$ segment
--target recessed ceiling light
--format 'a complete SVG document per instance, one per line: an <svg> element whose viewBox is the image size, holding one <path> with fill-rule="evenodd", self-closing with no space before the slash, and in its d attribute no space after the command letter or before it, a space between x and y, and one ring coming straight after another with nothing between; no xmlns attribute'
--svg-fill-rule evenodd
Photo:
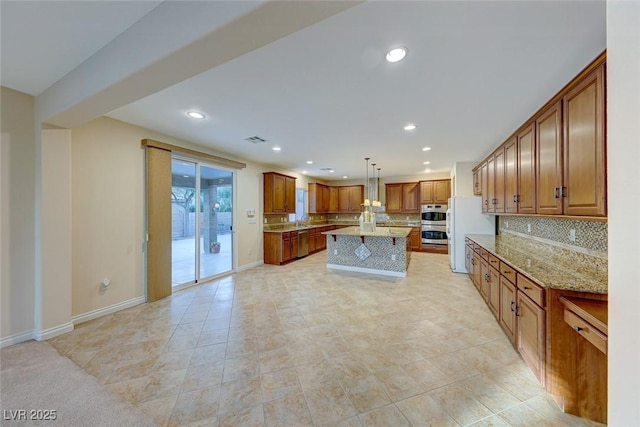
<svg viewBox="0 0 640 427"><path fill-rule="evenodd" d="M279 146L273 146L272 149L273 151L277 151L277 152L281 151L281 147Z"/></svg>
<svg viewBox="0 0 640 427"><path fill-rule="evenodd" d="M431 147L424 147L423 146L422 151L427 151L431 150Z"/></svg>
<svg viewBox="0 0 640 427"><path fill-rule="evenodd" d="M186 113L190 118L197 119L203 119L206 117L203 113L195 111L190 111Z"/></svg>
<svg viewBox="0 0 640 427"><path fill-rule="evenodd" d="M341 178L346 179L349 177L345 175Z"/></svg>
<svg viewBox="0 0 640 427"><path fill-rule="evenodd" d="M332 168L331 170L330 168L329 173L334 173L335 172Z"/></svg>
<svg viewBox="0 0 640 427"><path fill-rule="evenodd" d="M391 49L387 52L386 56L386 60L389 62L393 63L398 62L405 58L405 57L407 53L407 48L403 47L399 47Z"/></svg>
<svg viewBox="0 0 640 427"><path fill-rule="evenodd" d="M302 174L306 174L305 175L308 173L306 172L308 171L304 170L303 169Z"/></svg>
<svg viewBox="0 0 640 427"><path fill-rule="evenodd" d="M425 169L424 173L425 172L426 173L430 173L431 171L431 169Z"/></svg>
<svg viewBox="0 0 640 427"><path fill-rule="evenodd" d="M306 161L307 164L313 164L313 161L309 160L310 161Z"/></svg>
<svg viewBox="0 0 640 427"><path fill-rule="evenodd" d="M414 124L407 124L404 128L405 131L411 131L416 129L416 125Z"/></svg>
<svg viewBox="0 0 640 427"><path fill-rule="evenodd" d="M425 165L429 165L430 163L430 161L426 161L422 163Z"/></svg>

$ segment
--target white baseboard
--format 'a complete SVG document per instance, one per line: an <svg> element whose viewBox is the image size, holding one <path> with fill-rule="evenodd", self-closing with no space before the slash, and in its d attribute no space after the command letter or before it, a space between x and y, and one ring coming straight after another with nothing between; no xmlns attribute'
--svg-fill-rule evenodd
<svg viewBox="0 0 640 427"><path fill-rule="evenodd" d="M11 335L0 339L0 348L4 348L12 345L31 340L35 337L32 329L21 333Z"/></svg>
<svg viewBox="0 0 640 427"><path fill-rule="evenodd" d="M244 271L264 264L263 260L260 260L258 261L240 266L237 267L236 270L238 272Z"/></svg>
<svg viewBox="0 0 640 427"><path fill-rule="evenodd" d="M88 321L132 307L146 302L145 296L141 296L106 307L95 310L79 315L71 317L73 324L79 324Z"/></svg>
<svg viewBox="0 0 640 427"><path fill-rule="evenodd" d="M51 328L39 331L40 330L34 330L33 334L33 338L38 341L42 341L47 340L66 333L73 331L75 325L71 322L70 322Z"/></svg>

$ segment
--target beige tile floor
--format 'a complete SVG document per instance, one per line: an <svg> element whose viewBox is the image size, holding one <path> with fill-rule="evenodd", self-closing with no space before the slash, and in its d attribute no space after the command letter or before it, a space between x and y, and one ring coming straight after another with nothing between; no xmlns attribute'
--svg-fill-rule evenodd
<svg viewBox="0 0 640 427"><path fill-rule="evenodd" d="M526 367L465 275L450 273L446 255L413 253L407 278L401 280L326 271L324 251L282 267L265 265L176 293L161 301L142 305L79 325L75 331L48 341L57 349L163 425L224 426L469 426L576 426L598 424L560 412Z"/></svg>

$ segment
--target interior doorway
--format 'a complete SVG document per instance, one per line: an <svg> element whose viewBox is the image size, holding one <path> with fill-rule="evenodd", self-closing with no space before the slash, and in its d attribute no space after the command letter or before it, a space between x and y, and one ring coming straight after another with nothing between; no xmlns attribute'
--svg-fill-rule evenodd
<svg viewBox="0 0 640 427"><path fill-rule="evenodd" d="M172 160L171 211L172 286L175 290L233 272L233 171L222 169L191 159L174 156Z"/></svg>

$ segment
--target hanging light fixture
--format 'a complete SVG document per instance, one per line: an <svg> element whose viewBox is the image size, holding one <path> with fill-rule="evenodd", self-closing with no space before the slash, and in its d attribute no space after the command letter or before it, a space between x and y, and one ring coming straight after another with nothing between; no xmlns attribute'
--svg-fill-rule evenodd
<svg viewBox="0 0 640 427"><path fill-rule="evenodd" d="M377 168L378 174L378 175L375 181L376 181L376 196L374 204L374 206L378 207L382 207L381 202L379 199L379 180L380 172L381 168Z"/></svg>
<svg viewBox="0 0 640 427"><path fill-rule="evenodd" d="M366 172L365 191L365 195L364 206L370 206L371 204L368 191L369 189L368 177L368 173L369 157L365 157L366 165Z"/></svg>

